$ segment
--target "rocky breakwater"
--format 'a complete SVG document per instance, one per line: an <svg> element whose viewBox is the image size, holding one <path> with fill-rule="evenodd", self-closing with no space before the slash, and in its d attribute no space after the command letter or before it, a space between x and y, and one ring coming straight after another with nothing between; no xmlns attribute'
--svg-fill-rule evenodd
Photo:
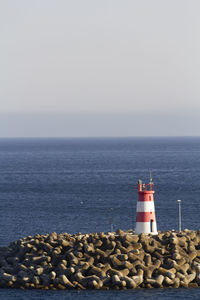
<svg viewBox="0 0 200 300"><path fill-rule="evenodd" d="M32 236L13 242L7 247L0 247L0 287L4 288L43 289L121 289L177 287L198 287L200 284L200 231L193 231L185 230L179 233L169 231L160 233L155 236L141 234L137 235L119 230L115 233L98 233L81 235L60 234L53 233L45 235L38 235Z"/></svg>

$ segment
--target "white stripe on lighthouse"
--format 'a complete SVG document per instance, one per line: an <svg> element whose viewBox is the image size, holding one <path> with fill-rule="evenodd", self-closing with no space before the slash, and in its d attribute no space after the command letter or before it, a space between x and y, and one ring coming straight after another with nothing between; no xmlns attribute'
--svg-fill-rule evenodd
<svg viewBox="0 0 200 300"><path fill-rule="evenodd" d="M137 222L136 225L135 231L136 235L138 233L150 233L150 223L148 222Z"/></svg>
<svg viewBox="0 0 200 300"><path fill-rule="evenodd" d="M151 233L150 227L150 223L148 222L137 222L136 224L135 233L137 234L142 233L146 233L146 234L150 233L153 234L157 234L157 227L156 222L153 222L152 227L153 227L153 231Z"/></svg>
<svg viewBox="0 0 200 300"><path fill-rule="evenodd" d="M138 201L137 204L137 212L153 212L155 211L154 202L152 201L146 201L140 202L142 201Z"/></svg>

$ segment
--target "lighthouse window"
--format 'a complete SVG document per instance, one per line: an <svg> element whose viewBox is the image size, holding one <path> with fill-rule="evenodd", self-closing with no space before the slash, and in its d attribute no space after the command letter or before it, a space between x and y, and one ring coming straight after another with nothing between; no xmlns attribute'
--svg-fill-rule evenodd
<svg viewBox="0 0 200 300"><path fill-rule="evenodd" d="M153 232L153 220L151 218L150 223L150 232Z"/></svg>
<svg viewBox="0 0 200 300"><path fill-rule="evenodd" d="M149 196L149 200L151 200L151 196Z"/></svg>

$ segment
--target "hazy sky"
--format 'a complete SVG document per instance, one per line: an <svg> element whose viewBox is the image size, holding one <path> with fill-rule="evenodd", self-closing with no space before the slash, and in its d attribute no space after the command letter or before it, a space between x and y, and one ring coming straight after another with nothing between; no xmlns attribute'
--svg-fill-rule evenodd
<svg viewBox="0 0 200 300"><path fill-rule="evenodd" d="M93 136L176 135L199 135L200 97L200 0L57 0L0 0L0 136Z"/></svg>

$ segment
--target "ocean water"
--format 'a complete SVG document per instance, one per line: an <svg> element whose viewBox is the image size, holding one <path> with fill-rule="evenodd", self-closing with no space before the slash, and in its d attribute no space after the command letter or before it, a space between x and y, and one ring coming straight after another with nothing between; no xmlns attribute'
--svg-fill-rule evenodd
<svg viewBox="0 0 200 300"><path fill-rule="evenodd" d="M115 230L119 228L126 230L135 227L137 195L137 182L140 178L145 182L149 182L149 170L152 170L153 178L155 185L155 205L158 230L178 229L178 208L177 199L182 199L182 228L200 229L200 138L177 138L88 138L54 139L0 139L0 246L7 245L12 241L30 235L50 233L54 231L58 232L79 233L109 231L112 223ZM28 291L0 289L0 299L93 299L97 298L102 299L155 299L200 299L200 289L179 289L120 291Z"/></svg>

